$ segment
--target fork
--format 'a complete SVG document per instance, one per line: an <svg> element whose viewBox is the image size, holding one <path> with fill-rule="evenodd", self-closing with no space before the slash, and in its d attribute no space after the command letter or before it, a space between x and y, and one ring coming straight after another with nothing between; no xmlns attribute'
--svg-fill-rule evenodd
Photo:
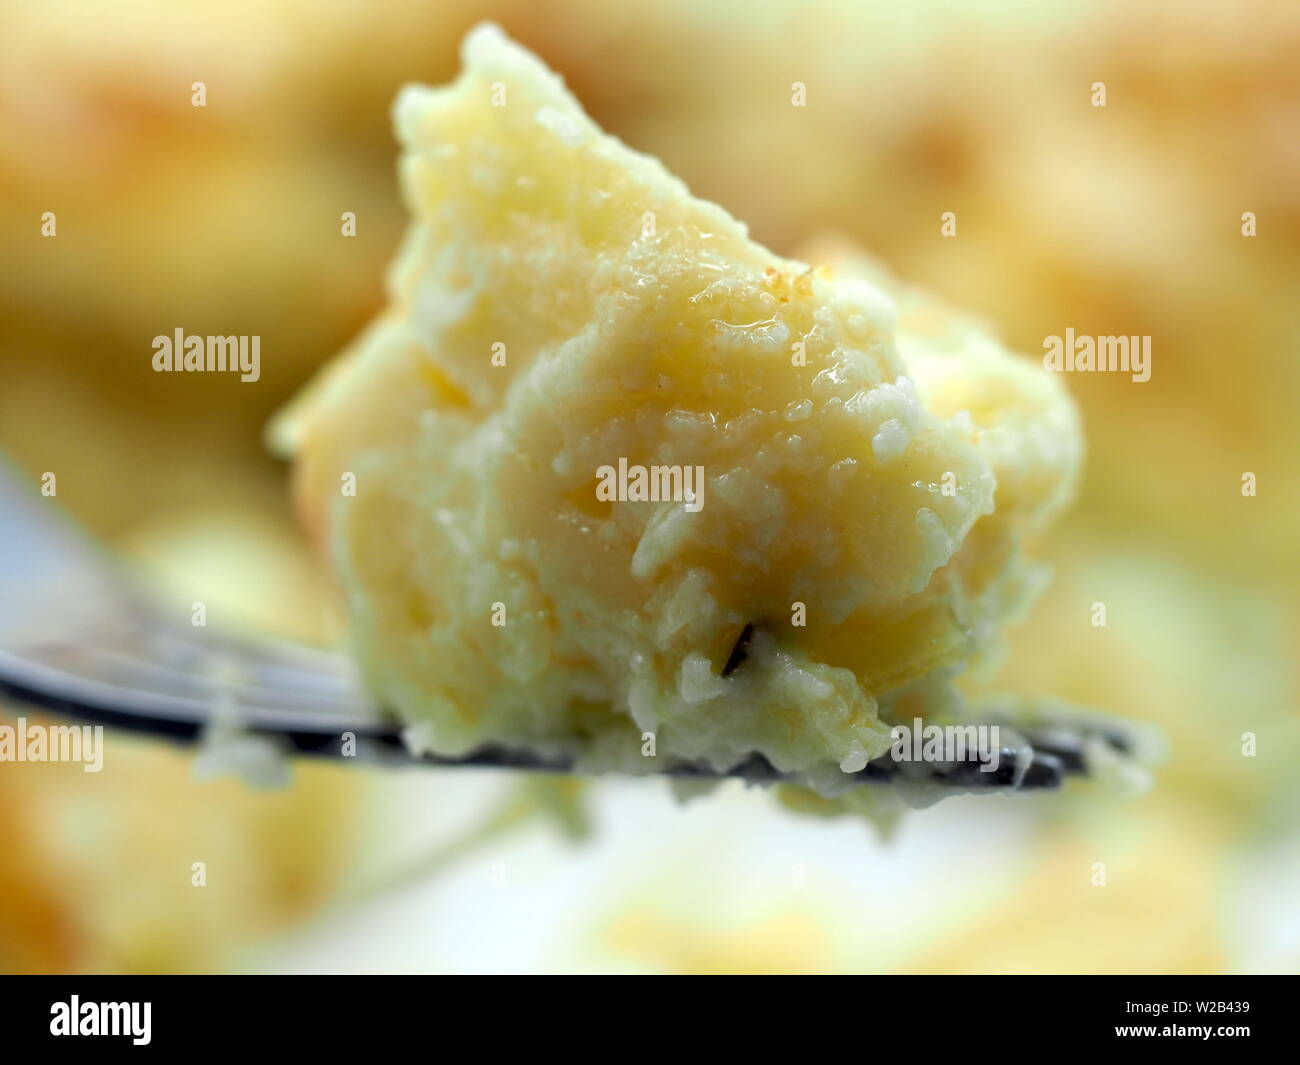
<svg viewBox="0 0 1300 1065"><path fill-rule="evenodd" d="M131 583L107 553L62 515L55 500L38 494L0 460L0 694L79 721L183 743L198 741L233 707L240 731L269 739L289 754L343 758L345 734L354 737L355 757L375 764L494 768L573 773L571 763L496 743L457 758L412 750L402 739L402 725L365 696L355 665L347 656L275 639L193 626L174 616ZM1066 774L1086 774L1085 744L1098 735L1117 752L1128 752L1131 738L1118 725L1090 723L1036 730L1017 729L1029 746L1002 746L996 771L983 772L977 754L963 762L926 766L921 775L947 790L989 792L1059 787ZM797 779L756 753L721 772L704 763L662 760L658 774L686 778L733 777L758 785ZM905 772L902 765L885 754L854 775L860 783L895 784ZM918 770L911 766L905 778L915 782Z"/></svg>

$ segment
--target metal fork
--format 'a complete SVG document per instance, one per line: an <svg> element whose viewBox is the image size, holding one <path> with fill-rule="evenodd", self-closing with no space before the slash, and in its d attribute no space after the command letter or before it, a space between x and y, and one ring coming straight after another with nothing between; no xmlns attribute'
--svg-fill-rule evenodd
<svg viewBox="0 0 1300 1065"><path fill-rule="evenodd" d="M194 742L214 725L222 708L235 708L240 731L269 738L290 754L341 757L345 733L355 737L355 756L372 763L573 772L570 763L495 744L459 758L412 752L402 740L402 725L366 698L353 663L345 656L282 641L193 626L171 614L131 584L105 552L61 514L56 499L43 497L0 461L0 693L76 720L180 742ZM925 778L955 792L1057 788L1065 775L1085 773L1084 745L1098 730L1092 726L1021 733L1031 747L1003 747L997 771L981 772L978 760L923 768ZM734 777L762 785L791 779L758 754L720 773L703 763L679 762L658 765L659 774L687 778ZM855 774L862 783L891 784L905 771L886 754ZM1129 739L1117 726L1100 733L1113 748L1125 752ZM911 766L905 777L915 782L918 770Z"/></svg>

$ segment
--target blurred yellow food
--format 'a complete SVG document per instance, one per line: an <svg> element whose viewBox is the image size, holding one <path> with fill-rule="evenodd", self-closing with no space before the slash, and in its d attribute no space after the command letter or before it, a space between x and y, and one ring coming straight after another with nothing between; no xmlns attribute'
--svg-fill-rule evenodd
<svg viewBox="0 0 1300 1065"><path fill-rule="evenodd" d="M961 907L936 919L930 946L921 948L905 967L908 972L975 974L1032 973L1040 974L1207 973L1223 971L1227 960L1223 921L1223 879L1215 874L1216 858L1228 840L1205 823L1189 819L1167 802L1124 831L1048 837L1022 880L1008 884L1002 899L979 899L980 906Z"/></svg>
<svg viewBox="0 0 1300 1065"><path fill-rule="evenodd" d="M299 764L293 787L279 792L255 792L240 780L194 781L191 754L109 734L101 772L87 774L78 763L7 763L0 773L0 822L5 825L6 844L0 851L0 887L4 892L5 919L0 922L0 970L8 972L201 972L228 969L251 960L250 950L259 939L299 921L333 892L352 846L356 780L346 768ZM203 863L206 886L195 886L195 863Z"/></svg>
<svg viewBox="0 0 1300 1065"><path fill-rule="evenodd" d="M609 923L602 938L609 952L660 973L733 975L770 973L811 974L827 972L830 953L828 941L834 933L808 913L795 908L729 927L674 919L650 907L629 909Z"/></svg>

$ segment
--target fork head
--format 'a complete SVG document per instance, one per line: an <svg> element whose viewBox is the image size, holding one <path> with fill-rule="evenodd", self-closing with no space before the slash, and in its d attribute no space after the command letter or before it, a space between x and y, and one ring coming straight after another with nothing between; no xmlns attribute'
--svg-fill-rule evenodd
<svg viewBox="0 0 1300 1065"><path fill-rule="evenodd" d="M192 741L232 727L270 740L286 752L326 756L354 753L368 761L573 772L571 761L496 744L455 758L421 748L365 696L354 665L346 656L263 637L239 635L185 623L135 588L97 545L60 514L55 500L33 491L0 462L0 625L0 692L80 720L178 741ZM1104 719L1048 720L1032 727L1008 718L1015 740L997 750L997 771L988 772L986 752L943 764L907 765L885 755L872 761L844 782L937 790L943 794L1055 788L1067 774L1087 774L1089 744L1100 743L1121 756L1135 745L1129 731ZM750 783L803 782L801 775L782 772L758 754L727 768L684 762L648 765L647 771L682 778L738 777Z"/></svg>

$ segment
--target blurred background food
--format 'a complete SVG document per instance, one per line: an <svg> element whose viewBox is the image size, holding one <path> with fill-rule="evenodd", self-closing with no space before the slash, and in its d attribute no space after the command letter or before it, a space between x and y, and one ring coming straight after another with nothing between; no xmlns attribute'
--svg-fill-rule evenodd
<svg viewBox="0 0 1300 1065"><path fill-rule="evenodd" d="M799 819L762 794L734 788L679 806L659 783L602 781L590 786L298 765L290 789L261 794L234 780L196 781L188 756L113 737L100 775L72 766L0 764L0 969L7 971L413 970L820 971L1192 971L1300 969L1299 572L1300 489L1300 6L1267 2L862 3L332 0L10 2L0 42L0 449L32 477L57 472L59 501L182 608L203 599L211 619L327 643L338 635L330 594L287 511L284 470L263 451L266 418L381 306L384 269L404 229L387 108L403 81L447 81L464 31L486 16L561 72L596 120L750 224L754 237L789 255L825 233L858 242L893 273L981 316L1015 349L1037 358L1047 334L1151 335L1154 372L1142 385L1115 374L1071 374L1091 449L1079 503L1042 547L1057 575L990 679L1009 689L1049 693L1161 724L1172 752L1154 793L1128 802L1080 786L1058 797L954 800L908 818L894 841L877 840L860 824ZM174 330L261 336L262 380L153 373L151 339ZM191 887L192 862L207 862L208 887ZM956 212L957 236L940 236L942 212ZM342 236L342 212L356 212L356 236ZM1257 475L1258 495L1242 496L1243 473Z"/></svg>

